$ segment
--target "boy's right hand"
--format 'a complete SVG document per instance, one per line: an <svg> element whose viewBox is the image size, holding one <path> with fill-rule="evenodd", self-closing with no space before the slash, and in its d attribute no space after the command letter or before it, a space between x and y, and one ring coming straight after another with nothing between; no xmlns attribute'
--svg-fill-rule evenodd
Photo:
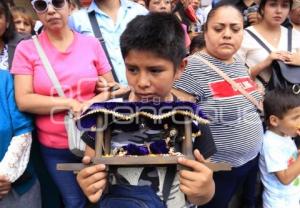
<svg viewBox="0 0 300 208"><path fill-rule="evenodd" d="M8 194L11 189L11 184L5 176L1 175L0 176L0 200Z"/></svg>
<svg viewBox="0 0 300 208"><path fill-rule="evenodd" d="M82 190L89 200L90 202L95 203L99 200L106 186L107 182L107 175L106 168L104 164L97 164L99 165L94 165L83 169L78 173L77 177L77 181ZM87 156L85 156L82 161L84 164L88 164L91 162L91 158Z"/></svg>

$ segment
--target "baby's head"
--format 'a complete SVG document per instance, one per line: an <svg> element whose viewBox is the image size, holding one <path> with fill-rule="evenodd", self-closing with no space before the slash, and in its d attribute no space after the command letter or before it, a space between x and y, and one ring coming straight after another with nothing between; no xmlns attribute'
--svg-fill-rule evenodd
<svg viewBox="0 0 300 208"><path fill-rule="evenodd" d="M137 96L137 100L144 100L157 99L161 101L168 100L172 86L174 81L179 78L185 67L186 63L185 59L186 53L184 38L184 32L176 17L171 14L161 13L151 13L144 16L138 16L128 24L126 29L122 35L120 40L121 50L126 66L126 74L129 86L131 86Z"/></svg>
<svg viewBox="0 0 300 208"><path fill-rule="evenodd" d="M290 89L276 89L266 93L264 100L264 109L266 122L269 129L280 135L285 136L290 136L294 137L295 136L300 135L300 94L296 94Z"/></svg>

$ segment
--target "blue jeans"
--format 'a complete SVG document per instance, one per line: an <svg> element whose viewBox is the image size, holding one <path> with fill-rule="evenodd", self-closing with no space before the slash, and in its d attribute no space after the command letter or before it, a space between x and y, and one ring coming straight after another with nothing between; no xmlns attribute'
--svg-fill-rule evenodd
<svg viewBox="0 0 300 208"><path fill-rule="evenodd" d="M62 196L63 201L66 208L84 208L87 202L87 200L76 181L76 177L74 173L69 171L60 171L56 170L57 163L80 163L81 159L72 154L68 149L59 149L49 148L41 145L41 153L45 164L54 182L57 186Z"/></svg>
<svg viewBox="0 0 300 208"><path fill-rule="evenodd" d="M248 190L243 190L249 192L244 196L244 200L247 200L247 203L255 204L255 191L256 179L258 171L258 155L257 157L243 165L239 167L234 168L230 171L226 171L214 172L213 176L215 183L216 188L215 190L215 194L212 200L207 204L202 206L198 206L198 208L227 208L230 201L233 196L236 192L239 186L246 183Z"/></svg>

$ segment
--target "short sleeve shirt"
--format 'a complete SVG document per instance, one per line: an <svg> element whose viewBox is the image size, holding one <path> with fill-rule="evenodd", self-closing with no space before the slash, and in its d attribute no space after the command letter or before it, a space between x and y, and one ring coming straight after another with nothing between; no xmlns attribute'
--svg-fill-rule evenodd
<svg viewBox="0 0 300 208"><path fill-rule="evenodd" d="M259 166L261 174L261 179L263 183L264 187L263 199L264 203L264 207L273 207L277 208L282 207L299 207L300 193L300 178L299 176L293 181L288 185L285 185L280 182L276 176L274 172L285 170L293 163L294 163L298 156L297 148L294 141L289 137L283 137L274 133L271 131L267 131L264 136L263 145L260 153Z"/></svg>
<svg viewBox="0 0 300 208"><path fill-rule="evenodd" d="M210 127L217 149L217 153L212 156L211 161L218 162L224 161L229 163L234 167L241 166L257 156L261 146L263 134L263 130L260 118L255 106L243 95L239 91L235 89L207 65L196 57L200 56L212 63L220 69L236 82L242 86L246 91L258 100L260 99L260 95L256 89L255 83L251 80L243 63L236 59L232 64L226 64L220 60L206 54L196 53L188 58L188 63L186 68L180 79L174 83L175 88L185 91L195 96L198 104L210 121Z"/></svg>
<svg viewBox="0 0 300 208"><path fill-rule="evenodd" d="M63 89L65 94L68 98L72 98L82 102L92 98L95 94L94 92L98 76L102 75L110 71L111 68L107 60L104 52L98 40L92 37L87 37L78 33L74 32L74 40L65 52L61 52L56 49L49 40L46 32L42 32L38 38L40 43L43 48L56 75ZM13 62L11 71L13 74L24 75L30 75L33 79L33 92L42 95L59 97L49 78L38 54L32 40L32 39L23 41L17 46ZM36 115L36 123L40 142L47 147L62 148L68 148L67 136L64 124L64 118L65 112L51 115Z"/></svg>

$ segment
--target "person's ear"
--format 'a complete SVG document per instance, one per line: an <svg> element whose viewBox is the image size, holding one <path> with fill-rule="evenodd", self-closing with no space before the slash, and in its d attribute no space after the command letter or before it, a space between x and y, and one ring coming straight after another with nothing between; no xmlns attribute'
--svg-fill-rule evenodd
<svg viewBox="0 0 300 208"><path fill-rule="evenodd" d="M276 116L275 115L271 115L269 118L269 122L271 126L276 127L278 126L279 122L280 119Z"/></svg>
<svg viewBox="0 0 300 208"><path fill-rule="evenodd" d="M180 78L186 67L187 63L187 59L186 58L182 59L182 60L176 70L175 79L176 80L180 79Z"/></svg>

